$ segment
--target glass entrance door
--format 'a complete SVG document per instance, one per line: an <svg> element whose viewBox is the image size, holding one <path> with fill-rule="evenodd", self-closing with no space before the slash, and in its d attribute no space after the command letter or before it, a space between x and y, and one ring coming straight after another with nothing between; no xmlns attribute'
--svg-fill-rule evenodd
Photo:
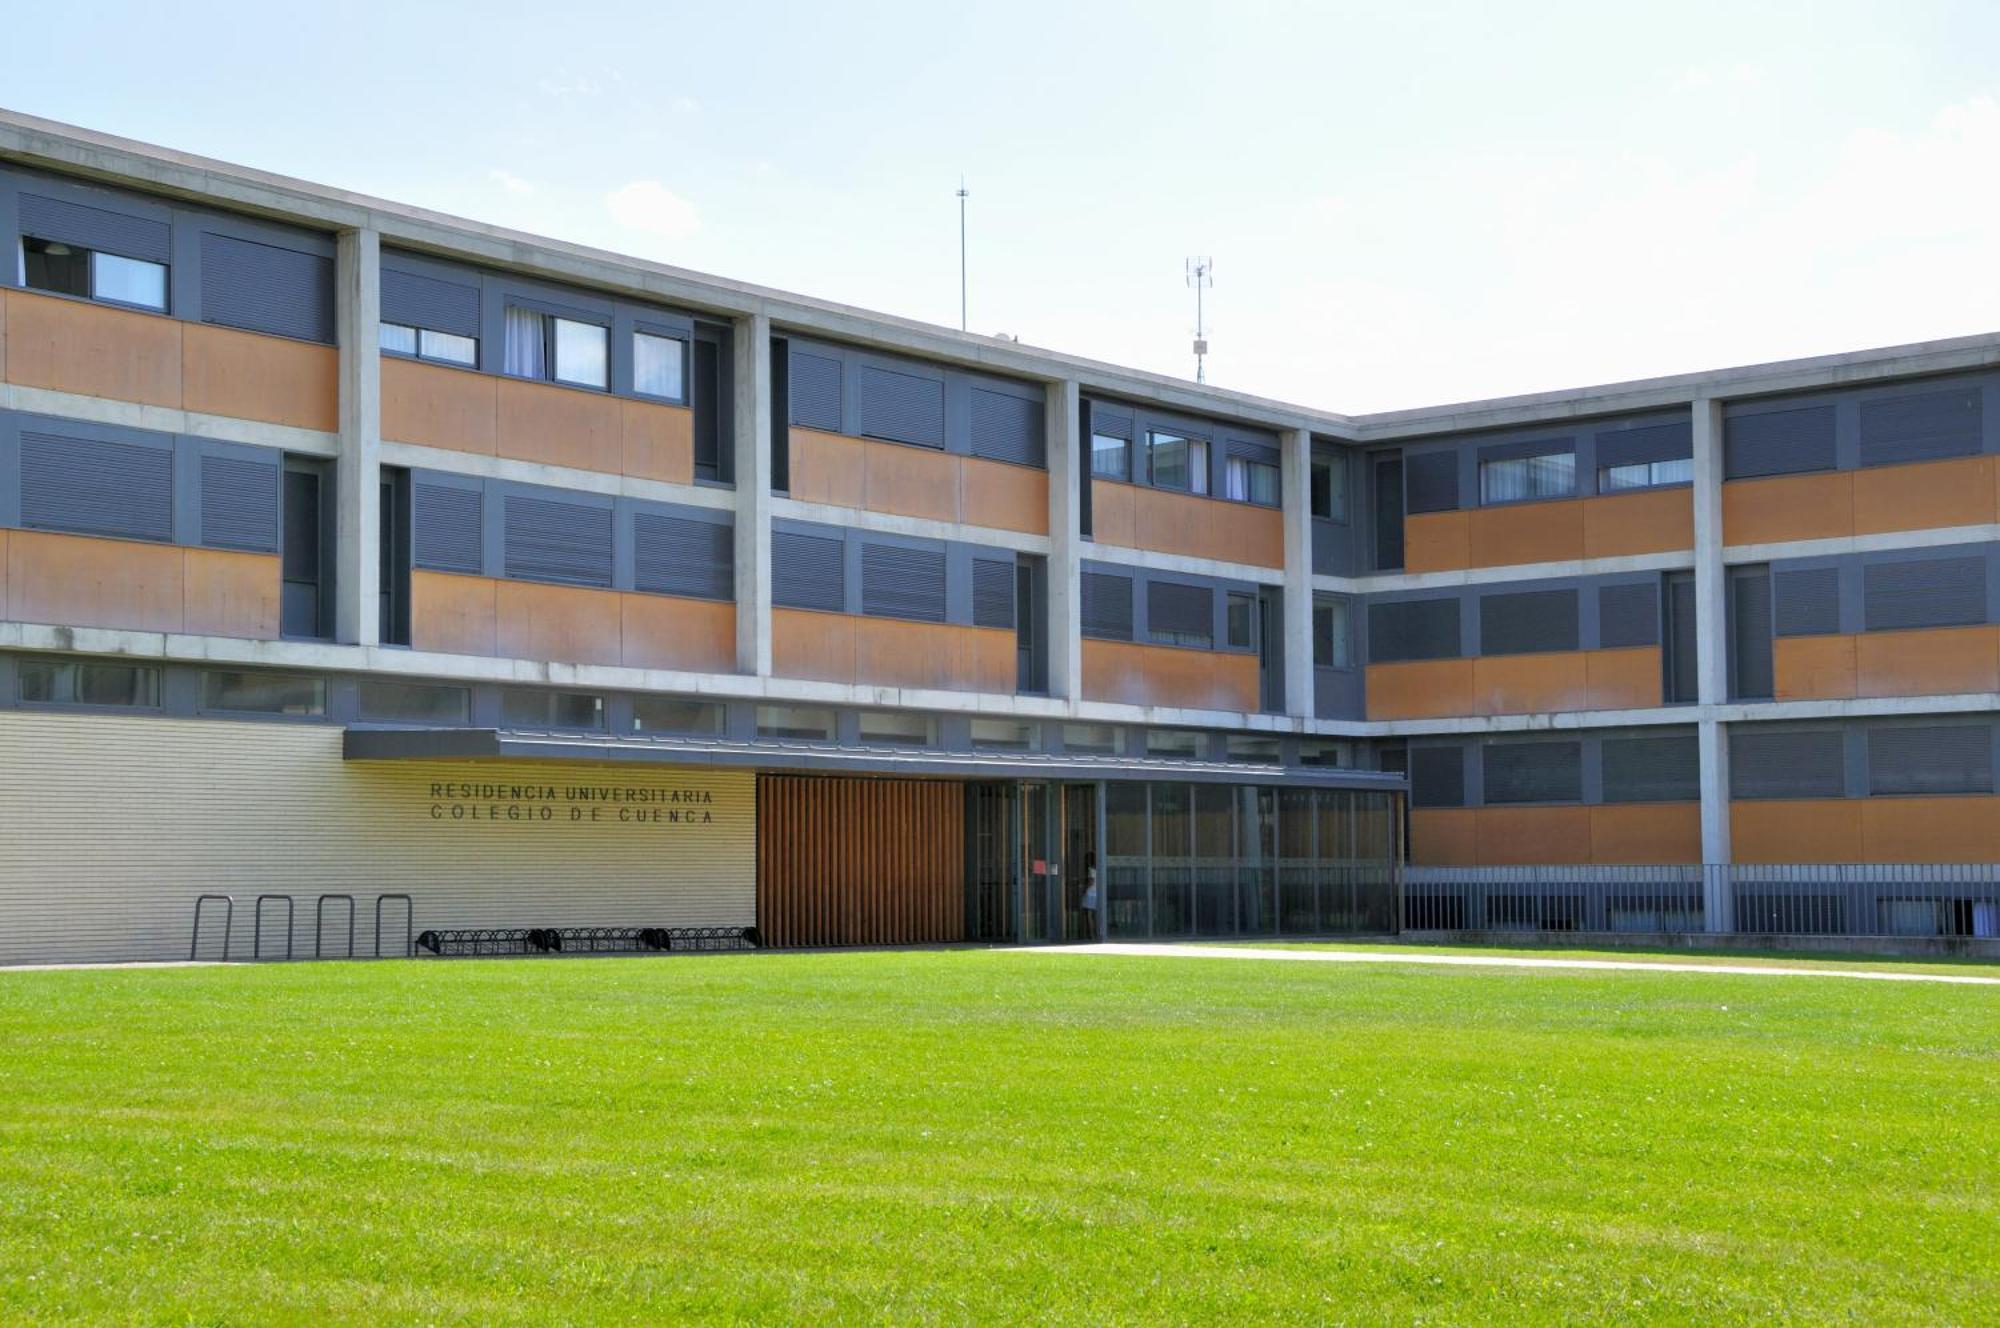
<svg viewBox="0 0 2000 1328"><path fill-rule="evenodd" d="M1031 941L1073 942L1097 939L1095 916L1083 907L1083 897L1097 860L1098 786L1094 784L1031 783L1022 786L1022 938Z"/></svg>

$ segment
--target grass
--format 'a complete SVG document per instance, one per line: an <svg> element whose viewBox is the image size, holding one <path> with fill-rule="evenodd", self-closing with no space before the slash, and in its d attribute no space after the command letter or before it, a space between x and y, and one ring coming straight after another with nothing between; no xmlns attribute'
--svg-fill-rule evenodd
<svg viewBox="0 0 2000 1328"><path fill-rule="evenodd" d="M773 1322L1975 1323L2000 1313L2000 990L1701 975L1211 962L954 951L607 960L365 963L0 975L0 1323L208 1324Z"/></svg>
<svg viewBox="0 0 2000 1328"><path fill-rule="evenodd" d="M1860 952L1814 952L1688 947L1614 947L1556 944L1419 944L1404 942L1351 942L1343 940L1284 940L1198 941L1194 943L1205 946L1477 956L1604 960L1623 962L1834 970L1847 969L2000 978L2000 960L1974 955L1935 955L1918 958Z"/></svg>

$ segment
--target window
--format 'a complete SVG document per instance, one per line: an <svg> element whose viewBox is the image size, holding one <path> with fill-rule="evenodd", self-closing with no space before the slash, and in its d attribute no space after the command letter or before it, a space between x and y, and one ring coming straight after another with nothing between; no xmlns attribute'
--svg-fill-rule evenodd
<svg viewBox="0 0 2000 1328"><path fill-rule="evenodd" d="M502 722L509 728L599 730L604 729L604 702L601 695L545 691L534 689L508 689L502 693Z"/></svg>
<svg viewBox="0 0 2000 1328"><path fill-rule="evenodd" d="M1525 457L1481 462L1480 467L1481 502L1487 504L1571 496L1575 487L1575 455L1569 451Z"/></svg>
<svg viewBox="0 0 2000 1328"><path fill-rule="evenodd" d="M383 321L380 325L379 344L381 349L391 353L471 367L476 366L478 344L476 338Z"/></svg>
<svg viewBox="0 0 2000 1328"><path fill-rule="evenodd" d="M1092 436L1092 472L1094 476L1123 480L1130 479L1130 451L1127 439L1095 432Z"/></svg>
<svg viewBox="0 0 2000 1328"><path fill-rule="evenodd" d="M604 327L554 317L554 377L557 382L600 388L608 386L608 334Z"/></svg>
<svg viewBox="0 0 2000 1328"><path fill-rule="evenodd" d="M685 343L678 339L644 332L635 332L633 336L633 390L637 393L678 401L685 400Z"/></svg>
<svg viewBox="0 0 2000 1328"><path fill-rule="evenodd" d="M1010 720L974 718L970 724L970 745L976 749L1031 750L1036 746L1038 735L1034 723Z"/></svg>
<svg viewBox="0 0 2000 1328"><path fill-rule="evenodd" d="M235 672L208 672L203 675L203 706L204 710L298 716L319 716L324 714L326 686L323 679L295 675Z"/></svg>
<svg viewBox="0 0 2000 1328"><path fill-rule="evenodd" d="M757 707L757 729L759 737L799 739L830 742L835 737L835 716L831 709L815 707L768 705Z"/></svg>
<svg viewBox="0 0 2000 1328"><path fill-rule="evenodd" d="M167 269L165 265L82 248L57 241L26 237L21 241L21 281L27 288L62 294L66 294L159 311L167 308Z"/></svg>
<svg viewBox="0 0 2000 1328"><path fill-rule="evenodd" d="M1119 751L1118 730L1113 725L1097 724L1065 724L1062 729L1062 742L1066 752L1078 754L1103 755L1115 755Z"/></svg>
<svg viewBox="0 0 2000 1328"><path fill-rule="evenodd" d="M359 714L363 721L392 723L465 724L469 717L469 690L460 686L382 681L363 681L359 687Z"/></svg>
<svg viewBox="0 0 2000 1328"><path fill-rule="evenodd" d="M603 389L608 386L608 332L605 327L516 307L506 309L504 371L513 376L550 379L565 384Z"/></svg>
<svg viewBox="0 0 2000 1328"><path fill-rule="evenodd" d="M1203 759L1205 734L1197 731L1153 729L1147 731L1145 737L1145 753L1148 757L1193 760Z"/></svg>
<svg viewBox="0 0 2000 1328"><path fill-rule="evenodd" d="M158 670L142 666L22 659L18 669L19 699L25 703L152 707L158 704Z"/></svg>
<svg viewBox="0 0 2000 1328"><path fill-rule="evenodd" d="M1280 763L1281 755L1280 740L1276 737L1246 734L1231 734L1226 737L1226 760L1236 763L1276 765Z"/></svg>
<svg viewBox="0 0 2000 1328"><path fill-rule="evenodd" d="M1227 595L1226 610L1228 643L1231 648L1248 649L1255 645L1255 599L1252 595L1232 592Z"/></svg>
<svg viewBox="0 0 2000 1328"><path fill-rule="evenodd" d="M1268 506L1279 506L1280 468L1267 463L1232 457L1227 459L1225 467L1225 497L1231 500L1248 502Z"/></svg>
<svg viewBox="0 0 2000 1328"><path fill-rule="evenodd" d="M1604 493L1692 482L1692 458L1636 463L1606 467L1599 470L1599 490Z"/></svg>
<svg viewBox="0 0 2000 1328"><path fill-rule="evenodd" d="M1151 483L1157 486L1184 490L1198 494L1207 494L1208 487L1207 443L1202 440L1160 431L1149 431L1147 435Z"/></svg>
<svg viewBox="0 0 2000 1328"><path fill-rule="evenodd" d="M1353 753L1352 744L1343 740L1304 738L1299 742L1299 760L1301 765L1346 768L1353 767Z"/></svg>
<svg viewBox="0 0 2000 1328"><path fill-rule="evenodd" d="M1346 466L1343 460L1317 460L1311 466L1310 489L1310 514L1319 519L1347 521L1347 505Z"/></svg>
<svg viewBox="0 0 2000 1328"><path fill-rule="evenodd" d="M1352 653L1349 606L1346 600L1320 600L1313 604L1313 654L1315 667L1342 669L1352 668Z"/></svg>
<svg viewBox="0 0 2000 1328"><path fill-rule="evenodd" d="M864 711L859 716L858 735L861 741L872 744L926 747L934 745L936 738L935 719L926 715L894 712Z"/></svg>
<svg viewBox="0 0 2000 1328"><path fill-rule="evenodd" d="M724 730L725 708L722 704L700 702L671 697L643 696L634 699L634 729L640 733L669 733L706 736L720 736Z"/></svg>
<svg viewBox="0 0 2000 1328"><path fill-rule="evenodd" d="M319 459L287 456L283 473L281 627L284 636L322 639L330 635L326 570L331 570L326 543L332 525L326 507L331 491L328 463Z"/></svg>

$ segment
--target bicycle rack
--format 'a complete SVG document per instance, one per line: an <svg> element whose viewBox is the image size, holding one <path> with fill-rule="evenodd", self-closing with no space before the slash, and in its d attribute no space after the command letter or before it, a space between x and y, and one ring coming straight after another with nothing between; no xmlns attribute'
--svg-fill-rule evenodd
<svg viewBox="0 0 2000 1328"><path fill-rule="evenodd" d="M285 959L289 961L293 958L294 917L295 911L293 897L287 894L268 893L257 896L254 909L253 944L253 960L263 959L261 951L262 911L266 901L282 901L286 907Z"/></svg>
<svg viewBox="0 0 2000 1328"><path fill-rule="evenodd" d="M374 954L376 958L382 957L382 921L384 904L390 901L401 901L406 907L406 957L415 957L414 907L412 897L405 893L378 894L375 904Z"/></svg>
<svg viewBox="0 0 2000 1328"><path fill-rule="evenodd" d="M189 957L191 962L197 957L203 904L216 900L225 906L225 919L221 959L226 962L229 956L230 935L233 929L233 896L226 894L210 894L200 894L196 902Z"/></svg>
<svg viewBox="0 0 2000 1328"><path fill-rule="evenodd" d="M351 894L334 893L319 895L316 902L314 959L322 958L323 939L325 934L324 909L329 902L344 902L347 907L347 943L344 958L354 958L356 907L354 898Z"/></svg>

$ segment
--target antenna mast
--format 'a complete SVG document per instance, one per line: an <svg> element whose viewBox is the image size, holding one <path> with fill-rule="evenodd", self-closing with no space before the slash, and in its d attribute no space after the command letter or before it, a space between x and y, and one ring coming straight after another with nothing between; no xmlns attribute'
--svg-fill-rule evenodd
<svg viewBox="0 0 2000 1328"><path fill-rule="evenodd" d="M963 175L956 193L959 205L961 256L961 332L966 331L968 326L967 317L966 239L966 203L968 192Z"/></svg>
<svg viewBox="0 0 2000 1328"><path fill-rule="evenodd" d="M1209 349L1206 336L1203 291L1213 285L1213 259L1207 256L1193 256L1186 259L1186 284L1194 290L1196 295L1197 317L1193 349L1196 360L1196 383L1205 383L1205 358Z"/></svg>

